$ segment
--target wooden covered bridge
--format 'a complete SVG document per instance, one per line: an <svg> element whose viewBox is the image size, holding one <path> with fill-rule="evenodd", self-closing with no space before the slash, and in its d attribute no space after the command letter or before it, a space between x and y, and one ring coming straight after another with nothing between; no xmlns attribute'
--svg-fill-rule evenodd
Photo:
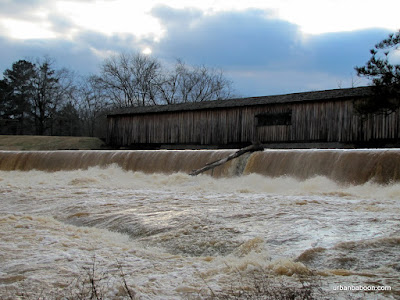
<svg viewBox="0 0 400 300"><path fill-rule="evenodd" d="M354 104L358 101L362 101L373 95L370 87L349 88L271 96L236 99L146 107L132 107L113 112L107 116L108 126L107 143L115 147L125 147L133 149L180 148L233 148L245 146L258 141L270 148L296 148L367 147L400 146L400 116L398 112L387 115L373 115L363 118L355 112Z"/></svg>

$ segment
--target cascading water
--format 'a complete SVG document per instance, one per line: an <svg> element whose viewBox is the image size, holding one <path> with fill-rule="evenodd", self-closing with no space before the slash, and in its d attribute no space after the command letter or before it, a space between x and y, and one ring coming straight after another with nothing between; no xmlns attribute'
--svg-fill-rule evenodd
<svg viewBox="0 0 400 300"><path fill-rule="evenodd" d="M328 299L344 298L348 295L369 299L395 299L400 297L400 149L384 149L380 150L267 150L244 155L204 174L195 177L187 175L192 170L231 154L231 150L173 151L61 151L0 152L0 299L47 297L65 295L77 286L72 283L86 274L83 268L91 266L95 258L97 271L107 282L106 297L116 299L121 296L120 265L126 275L127 283L141 299L181 299L205 298L212 292L232 290L232 282L245 289L254 276L254 271L259 270L280 281L296 281L296 276L316 273ZM337 291L338 286L391 287L390 291L361 292Z"/></svg>
<svg viewBox="0 0 400 300"><path fill-rule="evenodd" d="M315 176L324 176L338 182L356 183L358 184L373 181L384 183L400 181L400 149L388 149L380 150L266 150L262 152L256 152L234 160L207 173L219 177L229 177L237 175L245 175L255 173L271 177L289 176L301 179L311 178ZM0 152L0 170L16 170L27 171L31 170L52 171L84 169L97 166L104 167L115 164L125 170L136 171L147 173L164 173L169 174L179 172L188 173L194 169L198 169L206 164L225 157L234 152L227 150L209 150L195 151L191 150L163 151L34 151L24 152L4 151Z"/></svg>

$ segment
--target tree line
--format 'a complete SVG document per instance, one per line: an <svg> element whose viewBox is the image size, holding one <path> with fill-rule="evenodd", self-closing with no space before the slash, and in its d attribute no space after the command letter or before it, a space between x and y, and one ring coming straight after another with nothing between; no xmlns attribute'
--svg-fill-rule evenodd
<svg viewBox="0 0 400 300"><path fill-rule="evenodd" d="M226 78L221 70L198 66L190 66L179 60L172 66L165 66L158 59L139 53L114 55L104 60L97 75L82 77L67 68L56 69L53 59L46 57L35 61L19 60L3 72L3 78L0 82L0 134L73 135L105 137L105 117L108 112L117 108L134 106L167 105L179 103L194 102L232 98L233 94L232 83ZM399 62L400 40L400 30L375 45L370 51L371 57L364 66L355 67L358 76L370 78L375 94L366 101L355 106L359 115L380 114L389 114L400 109L400 66Z"/></svg>
<svg viewBox="0 0 400 300"><path fill-rule="evenodd" d="M210 68L203 66L191 66L178 59L173 66L163 65L158 59L139 53L114 55L104 60L98 74L85 77L79 76L74 72L65 68L56 69L54 59L46 57L32 61L23 59L13 63L10 69L6 69L3 73L3 78L0 82L0 134L53 135L66 135L105 136L105 117L108 112L117 108L134 106L167 105L180 103L227 99L233 96L232 83L224 75L222 70Z"/></svg>

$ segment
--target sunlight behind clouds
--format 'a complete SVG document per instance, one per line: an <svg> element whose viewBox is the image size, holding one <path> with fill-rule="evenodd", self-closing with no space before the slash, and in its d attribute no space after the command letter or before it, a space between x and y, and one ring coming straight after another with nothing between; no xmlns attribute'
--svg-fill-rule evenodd
<svg viewBox="0 0 400 300"><path fill-rule="evenodd" d="M46 22L34 22L26 21L11 19L3 19L2 23L7 32L7 35L15 39L50 39L58 37L51 29L51 25Z"/></svg>
<svg viewBox="0 0 400 300"><path fill-rule="evenodd" d="M147 47L144 49L143 49L142 53L148 55L150 55L152 52L151 48Z"/></svg>
<svg viewBox="0 0 400 300"><path fill-rule="evenodd" d="M79 2L60 1L57 5L59 11L66 15L78 26L82 29L96 31L109 35L117 33L131 33L138 37L143 37L150 36L157 40L162 34L162 29L160 24L157 19L151 16L149 12L152 6L151 2L139 1L141 2L125 0L106 1L98 1L94 4L90 2L85 3Z"/></svg>

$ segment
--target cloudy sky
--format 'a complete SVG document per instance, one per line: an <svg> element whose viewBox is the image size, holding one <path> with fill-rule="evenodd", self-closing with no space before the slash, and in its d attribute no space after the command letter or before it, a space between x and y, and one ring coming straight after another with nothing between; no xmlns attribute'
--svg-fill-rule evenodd
<svg viewBox="0 0 400 300"><path fill-rule="evenodd" d="M0 73L20 59L33 59L47 55L55 59L58 66L66 67L83 75L98 72L99 66L107 56L123 52L142 52L156 57L166 63L172 63L179 58L190 64L222 68L227 77L232 80L237 94L241 96L257 96L346 87L366 84L357 78L353 67L363 65L369 58L369 49L389 34L400 29L400 0L208 0L65 0L0 0Z"/></svg>

